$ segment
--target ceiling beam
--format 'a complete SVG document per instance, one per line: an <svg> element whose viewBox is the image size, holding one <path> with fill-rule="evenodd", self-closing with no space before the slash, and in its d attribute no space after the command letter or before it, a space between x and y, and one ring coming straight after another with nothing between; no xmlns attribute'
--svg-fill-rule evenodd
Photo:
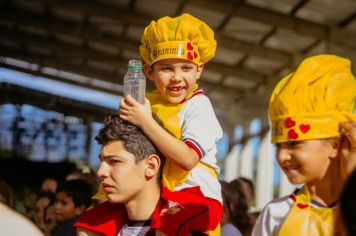
<svg viewBox="0 0 356 236"><path fill-rule="evenodd" d="M45 78L69 84L94 90L103 92L117 95L121 96L123 95L122 91L112 88L105 88L94 85L92 82L84 83L73 80L67 79L60 76L56 76L45 73L40 69L42 68L38 68L38 70L33 70L29 68L25 68L13 65L7 64L3 62L0 62L0 67L1 67L21 72L33 75L34 76L44 77ZM88 78L88 82L92 80Z"/></svg>
<svg viewBox="0 0 356 236"><path fill-rule="evenodd" d="M318 38L347 46L347 47L356 48L354 41L349 39L356 39L356 33L350 31L346 32L337 26L320 24L312 21L284 14L273 10L252 5L244 1L222 0L217 5L215 0L194 0L189 3L195 5L202 7L213 9L222 13L226 13L228 9L236 8L234 15L271 25L280 28L294 31L298 33L312 36ZM339 37L341 33L343 37ZM183 0L176 0L179 1Z"/></svg>
<svg viewBox="0 0 356 236"><path fill-rule="evenodd" d="M93 59L102 60L106 59L106 63L118 66L122 65L126 66L126 61L116 56L96 50L87 48L85 49L81 48L74 44L64 43L54 39L43 36L25 32L14 31L4 28L0 32L0 38L15 41L13 42L19 41L22 43L26 43L31 46L41 47L49 49L56 54L61 54L66 55L69 59L74 56L81 57L85 57L89 58L93 54ZM251 80L259 82L263 81L265 79L265 75L251 70L246 69L240 66L231 66L213 61L206 64L206 69L216 72L239 77L240 79ZM125 48L138 50L139 42L130 42L129 40L125 40ZM102 39L99 43L112 46L117 47L116 39L110 39L107 37L106 39ZM88 33L87 36L91 40L99 40L94 36L88 36L93 34ZM19 25L22 24L26 25L28 21L24 22L18 22ZM69 30L65 33L69 34L73 31Z"/></svg>
<svg viewBox="0 0 356 236"><path fill-rule="evenodd" d="M79 101L44 92L22 87L20 86L7 83L0 83L0 104L12 103L13 104L29 104L43 109L56 111L65 114L63 115L75 116L84 119L92 118L95 122L103 122L105 116L111 114L116 113L116 110L107 108L93 104Z"/></svg>
<svg viewBox="0 0 356 236"><path fill-rule="evenodd" d="M53 6L57 5L62 8L68 8L69 10L73 10L94 16L100 16L101 18L116 22L119 24L128 24L143 27L148 25L153 18L143 12L127 12L129 10L111 6L104 3L98 4L94 2L81 0L71 1L48 0L45 2L52 4ZM243 53L250 53L272 59L283 61L290 61L292 55L285 51L266 47L245 41L234 39L232 44L231 38L225 36L220 32L216 32L218 44L228 49L238 50ZM25 13L17 12L20 14L14 14L14 11L25 11L9 6L4 6L0 12L3 14L7 14L11 13L12 17L17 16L21 17L30 13ZM196 1L190 1L189 4L194 4ZM31 21L36 17L31 16ZM215 3L215 7L221 4ZM43 1L38 0L31 0L34 1ZM5 9L10 8L12 9Z"/></svg>
<svg viewBox="0 0 356 236"><path fill-rule="evenodd" d="M86 68L79 64L72 63L63 56L55 55L49 58L45 58L41 55L34 53L25 52L19 49L18 51L6 49L5 48L1 50L4 56L21 60L36 64L42 67L48 67L52 68L82 75L88 75L89 78L94 78L98 79L115 84L123 84L123 74L115 75L99 69L88 66ZM243 91L238 89L227 86L218 86L214 83L209 82L203 79L198 81L201 86L208 88L208 90L213 88L215 91L220 92L229 96L239 96ZM153 90L152 83L148 83L148 88Z"/></svg>

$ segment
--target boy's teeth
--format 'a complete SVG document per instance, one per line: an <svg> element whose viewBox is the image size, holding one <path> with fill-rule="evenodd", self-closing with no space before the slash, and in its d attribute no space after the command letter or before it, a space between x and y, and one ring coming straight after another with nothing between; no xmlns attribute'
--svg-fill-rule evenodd
<svg viewBox="0 0 356 236"><path fill-rule="evenodd" d="M169 88L173 91L179 91L181 89L178 87L173 87L175 88Z"/></svg>

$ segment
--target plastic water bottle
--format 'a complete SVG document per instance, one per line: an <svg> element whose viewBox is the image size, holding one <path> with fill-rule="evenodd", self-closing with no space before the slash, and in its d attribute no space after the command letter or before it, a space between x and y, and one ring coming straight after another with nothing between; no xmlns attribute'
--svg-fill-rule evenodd
<svg viewBox="0 0 356 236"><path fill-rule="evenodd" d="M143 66L141 60L129 60L127 73L125 73L124 80L124 95L131 95L134 99L142 104L146 103L145 102L146 79L146 78L143 72Z"/></svg>

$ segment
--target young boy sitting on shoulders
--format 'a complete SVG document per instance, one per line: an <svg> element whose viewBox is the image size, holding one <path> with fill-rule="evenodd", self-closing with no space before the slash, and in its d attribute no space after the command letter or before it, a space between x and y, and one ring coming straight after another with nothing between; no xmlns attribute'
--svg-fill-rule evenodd
<svg viewBox="0 0 356 236"><path fill-rule="evenodd" d="M169 194L172 200L185 199L185 203L181 203L181 209L173 215L165 214L154 223L160 231L167 235L188 235L191 230L196 230L202 232L211 231L208 235L219 235L219 223L223 211L221 192L221 187L218 180L219 169L216 158L217 144L223 133L209 100L198 86L197 81L203 72L204 64L214 56L216 48L216 43L212 29L202 21L188 14L183 14L175 18L164 17L146 27L141 40L140 54L145 62L145 73L148 78L155 83L156 90L147 95L146 103L142 105L129 96L121 101L119 113L121 118L139 126L167 159L163 172L163 186L174 193ZM160 127L152 118L151 109L163 122L164 128ZM187 218L185 224L173 224L177 218ZM185 197L179 195L184 193Z"/></svg>
<svg viewBox="0 0 356 236"><path fill-rule="evenodd" d="M278 83L273 92L270 101L269 112L272 128L272 142L276 144L276 154L277 162L292 184L305 184L302 188L296 190L293 194L270 202L261 213L255 225L252 235L285 235L292 236L306 235L321 236L333 235L333 211L338 200L340 191L347 175L355 168L356 155L355 141L343 134L351 130L347 124L352 122L356 117L353 113L355 107L356 93L356 81L351 72L350 60L332 55L319 55L305 59L300 65L295 72L287 76ZM349 142L347 155L343 154L344 143Z"/></svg>

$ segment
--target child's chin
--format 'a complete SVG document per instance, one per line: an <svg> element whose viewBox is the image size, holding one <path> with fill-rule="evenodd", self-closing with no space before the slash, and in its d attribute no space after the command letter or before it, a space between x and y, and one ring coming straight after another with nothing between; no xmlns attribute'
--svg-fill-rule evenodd
<svg viewBox="0 0 356 236"><path fill-rule="evenodd" d="M287 175L287 177L290 183L294 185L297 185L302 183L302 181L300 180L301 179L295 176Z"/></svg>
<svg viewBox="0 0 356 236"><path fill-rule="evenodd" d="M179 97L170 97L167 99L170 103L177 104L181 103L183 99Z"/></svg>

